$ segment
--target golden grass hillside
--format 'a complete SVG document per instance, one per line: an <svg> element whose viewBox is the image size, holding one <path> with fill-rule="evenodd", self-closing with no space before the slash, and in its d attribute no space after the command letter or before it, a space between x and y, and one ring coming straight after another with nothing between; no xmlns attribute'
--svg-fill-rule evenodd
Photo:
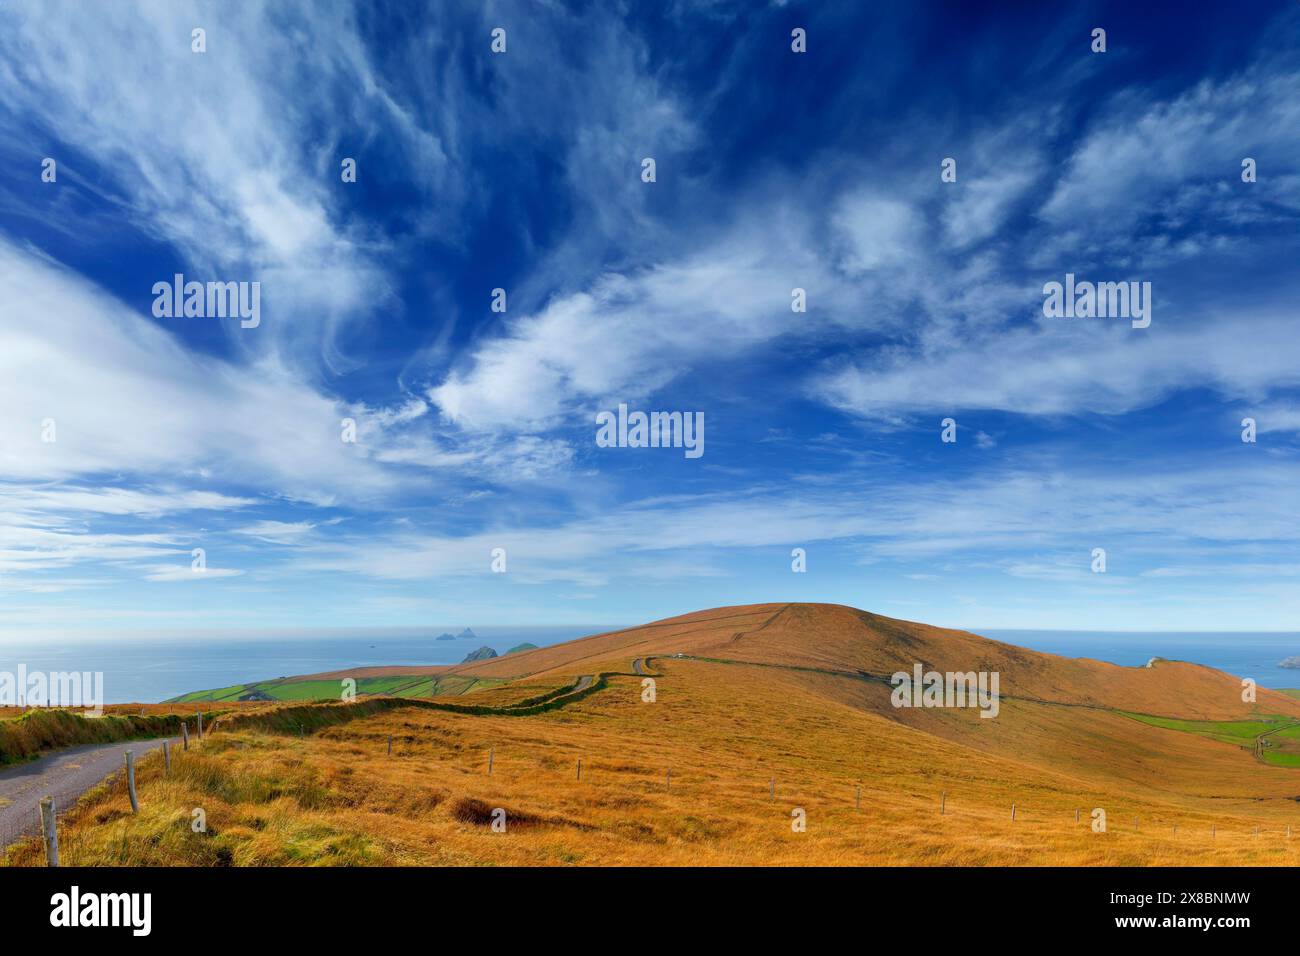
<svg viewBox="0 0 1300 956"><path fill-rule="evenodd" d="M768 604L713 609L488 660L438 668L372 667L309 677L380 676L423 672L513 680L586 674L626 666L633 657L680 655L885 677L899 670L910 671L915 662L937 671L997 671L1001 676L1001 693L1006 696L1151 713L1190 719L1243 719L1263 708L1268 712L1300 716L1300 700L1273 690L1259 689L1257 706L1242 701L1240 680L1209 667L1165 660L1150 668L1133 668L1033 651L964 632L893 619L841 605L809 604Z"/></svg>
<svg viewBox="0 0 1300 956"><path fill-rule="evenodd" d="M105 708L102 714L90 717L84 709L4 708L0 716L0 767L36 758L49 751L80 744L94 744L181 734L181 722L187 722L192 733L197 731L197 712L168 705L120 705ZM209 710L204 718L210 722L218 716Z"/></svg>
<svg viewBox="0 0 1300 956"><path fill-rule="evenodd" d="M111 781L69 813L61 834L63 858L69 865L897 865L1166 865L1296 865L1300 854L1289 830L1300 822L1300 770L1268 764L1242 745L1136 720L1136 712L1177 719L1300 716L1296 700L1262 693L1253 708L1240 701L1239 682L1193 665L1130 669L1041 655L963 634L895 621L832 605L774 605L720 609L464 667L519 681L475 693L476 704L507 707L535 688L562 688L570 677L607 673L600 690L542 714L456 713L419 700L355 708L355 720L338 716L345 705L330 704L332 719L300 734L262 715L238 719L176 760L170 777L152 756L140 768L141 813L131 814L120 780ZM1001 712L995 720L961 709L895 709L882 676L917 661L938 670L1003 667ZM9 851L10 864L39 865L41 844L32 840ZM648 703L632 662L650 659L656 698ZM1106 832L1092 829L1094 808L1106 813ZM191 828L195 807L206 814L206 831Z"/></svg>

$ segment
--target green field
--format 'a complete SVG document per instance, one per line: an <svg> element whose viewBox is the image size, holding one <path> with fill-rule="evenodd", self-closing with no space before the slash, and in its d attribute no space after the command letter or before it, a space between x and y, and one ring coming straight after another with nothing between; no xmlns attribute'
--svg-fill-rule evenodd
<svg viewBox="0 0 1300 956"><path fill-rule="evenodd" d="M1223 742L1252 748L1258 736L1285 726L1293 721L1281 717L1267 716L1256 720L1240 721L1202 721L1167 718L1127 712L1129 717L1154 726L1193 733Z"/></svg>
<svg viewBox="0 0 1300 956"><path fill-rule="evenodd" d="M296 680L276 679L192 692L169 700L164 703L218 702L244 700L301 701L342 699L343 687L342 680ZM504 679L476 678L454 675L442 677L414 675L363 677L356 680L357 697L379 695L418 698L457 696L505 683Z"/></svg>
<svg viewBox="0 0 1300 956"><path fill-rule="evenodd" d="M187 703L195 701L214 701L237 700L240 694L248 687L254 686L242 684L224 688L192 692L163 702L165 703Z"/></svg>
<svg viewBox="0 0 1300 956"><path fill-rule="evenodd" d="M1259 754L1265 762L1281 766L1300 767L1300 722L1277 715L1264 715L1257 719L1241 721L1202 721L1167 718L1126 712L1128 717L1154 726L1196 734L1210 739L1254 750L1260 737L1263 744Z"/></svg>

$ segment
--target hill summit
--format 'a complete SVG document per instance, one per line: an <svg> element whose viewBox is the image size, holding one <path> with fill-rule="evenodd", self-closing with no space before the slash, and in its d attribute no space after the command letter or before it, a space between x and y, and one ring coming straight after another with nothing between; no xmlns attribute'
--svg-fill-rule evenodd
<svg viewBox="0 0 1300 956"><path fill-rule="evenodd" d="M222 689L205 697L248 702L222 718L222 734L186 758L204 772L176 775L178 790L152 789L167 813L128 814L123 791L107 792L85 811L69 852L78 865L121 864L123 826L142 862L213 862L223 845L243 864L300 862L304 842L325 838L352 862L444 866L449 859L500 864L593 864L1148 864L1252 863L1295 866L1300 845L1290 838L1300 786L1300 701L1208 667L1169 659L1132 667L1040 653L978 636L829 604L776 603L710 609L554 645L447 666L369 667ZM193 806L216 807L225 821L217 844L164 838ZM489 829L497 806L512 820L509 841ZM357 701L339 702L339 678L356 678ZM35 864L42 847L37 839L22 860ZM269 809L260 793L284 793ZM806 831L792 830L792 819L806 817Z"/></svg>

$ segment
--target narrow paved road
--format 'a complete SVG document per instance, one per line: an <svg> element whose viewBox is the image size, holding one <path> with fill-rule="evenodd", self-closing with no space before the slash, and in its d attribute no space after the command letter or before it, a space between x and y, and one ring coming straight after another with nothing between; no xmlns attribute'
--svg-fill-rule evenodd
<svg viewBox="0 0 1300 956"><path fill-rule="evenodd" d="M638 675L645 675L646 672L643 668L643 659L637 657L633 662L634 673Z"/></svg>
<svg viewBox="0 0 1300 956"><path fill-rule="evenodd" d="M61 813L71 807L82 794L125 766L124 752L130 748L138 758L161 747L163 738L149 740L122 741L110 744L93 744L74 746L27 763L0 770L0 850L25 835L39 833L39 801L46 796L53 797L56 811Z"/></svg>
<svg viewBox="0 0 1300 956"><path fill-rule="evenodd" d="M593 676L589 675L581 675L579 680L570 693L577 693L590 687L593 681Z"/></svg>
<svg viewBox="0 0 1300 956"><path fill-rule="evenodd" d="M1272 763L1266 759L1264 754L1267 744L1266 738L1279 733L1284 730L1288 730L1300 725L1300 722L1292 722L1260 734L1256 736L1253 749L1253 753L1257 760L1267 764Z"/></svg>

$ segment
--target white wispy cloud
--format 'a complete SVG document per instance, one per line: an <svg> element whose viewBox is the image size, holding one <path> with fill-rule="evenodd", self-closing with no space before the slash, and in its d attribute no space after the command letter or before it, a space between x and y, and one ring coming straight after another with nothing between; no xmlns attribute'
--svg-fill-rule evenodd
<svg viewBox="0 0 1300 956"><path fill-rule="evenodd" d="M1295 319L1283 305L1261 311L1240 307L1232 324L1207 315L1168 316L1164 322L1158 314L1149 330L1132 330L1127 323L1104 320L1044 320L999 332L982 332L960 345L936 345L918 352L891 351L823 372L812 380L812 394L837 407L871 417L940 409L990 409L1031 416L1085 413L1118 414L1154 405L1183 389L1211 386L1230 398L1262 398L1273 390L1300 386L1300 368L1288 357Z"/></svg>
<svg viewBox="0 0 1300 956"><path fill-rule="evenodd" d="M0 524L0 574L38 572L62 569L75 565L98 566L110 568L175 553L180 542L176 536L168 534L124 533L102 533Z"/></svg>
<svg viewBox="0 0 1300 956"><path fill-rule="evenodd" d="M200 571L194 569L188 560L174 564L157 564L144 568L144 578L149 581L171 583L190 583L238 576L244 574L242 570L214 567L207 567Z"/></svg>
<svg viewBox="0 0 1300 956"><path fill-rule="evenodd" d="M511 580L605 583L626 575L644 578L649 561L696 561L696 568L727 569L726 553L773 549L778 558L795 546L847 542L876 557L927 560L958 555L1015 576L1079 579L1088 573L1093 547L1106 547L1115 566L1133 574L1183 558L1184 566L1205 567L1215 557L1200 550L1207 543L1233 548L1250 541L1261 547L1281 548L1300 532L1300 494L1287 467L1243 459L1233 467L1203 470L1036 472L1006 468L967 479L868 483L831 490L776 494L758 489L633 503L613 514L576 519L552 527L510 527L456 536L405 529L321 543L296 559L296 567L307 573L333 572L398 581L486 575L493 548L506 548ZM1038 549L1049 558L1024 559L1025 549Z"/></svg>
<svg viewBox="0 0 1300 956"><path fill-rule="evenodd" d="M715 357L719 340L732 350L745 350L786 334L807 334L807 316L791 313L792 288L807 287L816 295L825 273L806 246L733 234L722 245L626 275L605 274L590 290L557 298L538 312L512 321L507 335L479 342L466 365L429 390L429 398L448 420L470 429L515 428L540 431L564 423L585 425L598 408L646 397L688 370L693 363Z"/></svg>
<svg viewBox="0 0 1300 956"><path fill-rule="evenodd" d="M1146 240L1135 224L1154 209L1162 211L1165 229L1182 227L1190 217L1215 224L1223 213L1229 222L1242 218L1276 218L1267 205L1281 200L1295 212L1298 204L1274 175L1290 167L1290 131L1300 124L1300 107L1294 95L1300 76L1293 63L1270 56L1223 80L1206 80L1171 97L1159 98L1146 91L1128 90L1103 106L1092 128L1075 151L1040 213L1050 224L1072 228L1104 221L1107 242L1123 236L1136 245ZM1249 156L1262 165L1258 183L1241 184L1241 160ZM1208 183L1231 188L1206 189ZM1185 193L1193 202L1179 202ZM1206 162L1212 156L1221 166Z"/></svg>
<svg viewBox="0 0 1300 956"><path fill-rule="evenodd" d="M192 4L124 3L113 17L91 15L76 3L19 3L8 5L0 49L10 66L1 75L11 116L33 137L75 144L75 155L61 155L61 182L95 188L117 207L116 233L126 223L178 249L197 279L262 281L265 315L257 339L245 336L240 346L265 353L274 348L338 362L332 338L342 326L366 318L388 295L377 239L336 215L340 154L320 149L321 137L358 142L377 132L394 111L365 55L350 13L321 18L308 3ZM424 151L422 176L439 180L446 163L435 146ZM207 32L207 53L191 52L191 30L201 26ZM148 303L147 288L140 289L140 304Z"/></svg>
<svg viewBox="0 0 1300 956"><path fill-rule="evenodd" d="M86 514L152 517L180 512L210 510L234 510L256 504L255 499L202 490L184 489L169 490L109 487L101 488L69 486L47 487L42 486L13 488L0 485L0 514L31 516L37 512L44 515L71 516Z"/></svg>
<svg viewBox="0 0 1300 956"><path fill-rule="evenodd" d="M316 524L310 521L288 522L267 519L247 526L233 529L234 534L249 536L268 543L284 545L298 543L307 536L316 528Z"/></svg>
<svg viewBox="0 0 1300 956"><path fill-rule="evenodd" d="M270 478L276 494L321 502L333 499L345 489L366 494L394 486L394 480L353 445L341 442L339 424L347 408L271 361L242 366L188 350L173 336L71 272L0 240L0 391L0 403L10 411L0 422L0 477L26 481L75 480L89 476L133 474L153 483L163 476L190 484L189 494L217 494L194 486L205 478L259 488ZM98 492L100 505L122 507L145 501L140 492ZM190 499L203 505L243 506L247 496ZM53 421L53 441L46 441L45 421Z"/></svg>

